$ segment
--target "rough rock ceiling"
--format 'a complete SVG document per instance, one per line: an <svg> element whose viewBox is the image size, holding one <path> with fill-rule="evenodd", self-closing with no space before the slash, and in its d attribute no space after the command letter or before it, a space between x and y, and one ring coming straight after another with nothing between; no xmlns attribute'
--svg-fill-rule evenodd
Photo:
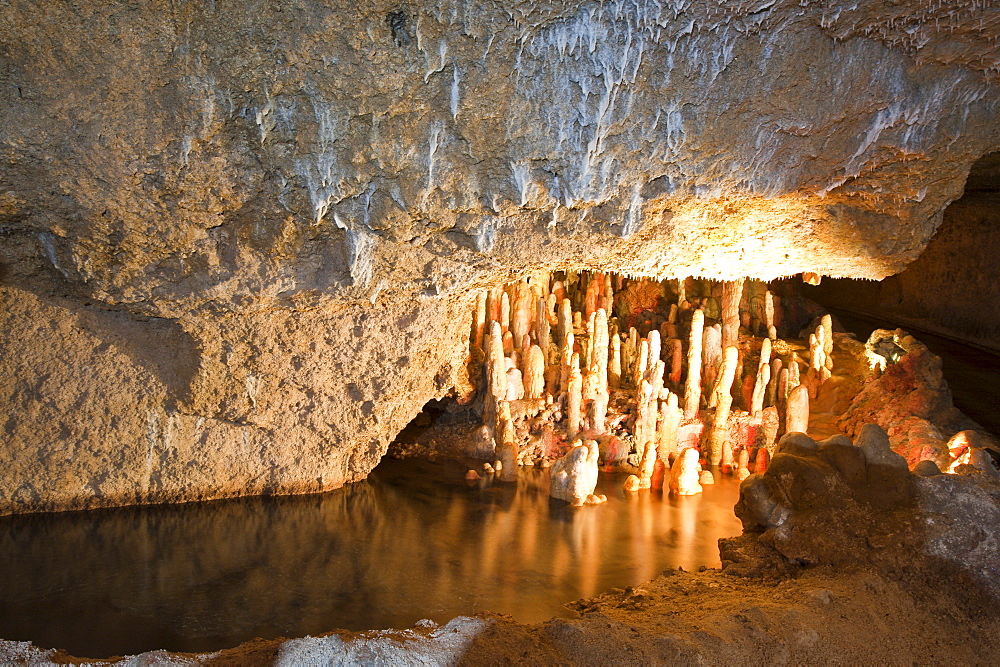
<svg viewBox="0 0 1000 667"><path fill-rule="evenodd" d="M648 2L365 2L339 7L319 2L101 3L39 4L25 0L0 7L0 103L5 113L0 135L0 221L9 280L95 299L146 314L177 316L209 305L225 310L377 299L382 292L445 294L539 265L605 267L659 276L772 277L800 272L878 278L900 270L926 243L948 202L960 195L970 164L1000 144L996 123L1000 12L988 2Z"/></svg>

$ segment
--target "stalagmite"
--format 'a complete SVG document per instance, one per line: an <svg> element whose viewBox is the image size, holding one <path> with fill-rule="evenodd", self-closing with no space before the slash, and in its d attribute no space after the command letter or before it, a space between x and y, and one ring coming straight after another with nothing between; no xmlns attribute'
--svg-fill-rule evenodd
<svg viewBox="0 0 1000 667"><path fill-rule="evenodd" d="M800 371L799 363L798 362L793 355L790 360L787 368L788 370L787 382L785 396L785 397L787 403L787 398L793 389L801 384Z"/></svg>
<svg viewBox="0 0 1000 667"><path fill-rule="evenodd" d="M807 385L799 385L793 389L789 395L787 402L786 415L786 433L797 432L807 433L809 425L809 391Z"/></svg>
<svg viewBox="0 0 1000 667"><path fill-rule="evenodd" d="M719 323L704 329L702 358L703 362L703 380L702 384L704 391L711 393L718 379L719 369L723 354L722 339L722 328Z"/></svg>
<svg viewBox="0 0 1000 667"><path fill-rule="evenodd" d="M643 487L639 476L632 474L630 474L625 480L622 487L624 492L629 493L639 492Z"/></svg>
<svg viewBox="0 0 1000 667"><path fill-rule="evenodd" d="M502 341L504 353L507 355L511 354L514 350L513 336L510 331L506 331L503 335Z"/></svg>
<svg viewBox="0 0 1000 667"><path fill-rule="evenodd" d="M514 291L515 297L512 305L511 318L511 329L515 346L519 350L523 349L525 336L529 336L536 307L532 291L523 281L517 283Z"/></svg>
<svg viewBox="0 0 1000 667"><path fill-rule="evenodd" d="M715 479L713 473L709 470L702 470L699 474L699 482L702 486L715 484Z"/></svg>
<svg viewBox="0 0 1000 667"><path fill-rule="evenodd" d="M506 401L515 401L524 398L525 394L524 383L521 371L517 367L513 367L506 371L507 382Z"/></svg>
<svg viewBox="0 0 1000 667"><path fill-rule="evenodd" d="M634 362L633 375L633 385L638 389L641 381L644 375L648 365L649 351L648 341L644 338L639 344L638 353Z"/></svg>
<svg viewBox="0 0 1000 667"><path fill-rule="evenodd" d="M648 348L648 352L647 369L655 364L661 357L661 342L660 335L658 330L651 330L647 336Z"/></svg>
<svg viewBox="0 0 1000 667"><path fill-rule="evenodd" d="M650 488L656 459L656 448L654 443L647 441L642 449L639 470L640 488Z"/></svg>
<svg viewBox="0 0 1000 667"><path fill-rule="evenodd" d="M681 412L679 408L677 395L663 388L660 395L659 412L657 423L657 457L667 462L670 455L677 451L678 428L681 420Z"/></svg>
<svg viewBox="0 0 1000 667"><path fill-rule="evenodd" d="M621 338L616 334L610 336L610 354L608 374L608 383L610 389L617 389L621 386L622 368L622 361Z"/></svg>
<svg viewBox="0 0 1000 667"><path fill-rule="evenodd" d="M594 317L593 334L591 346L591 354L589 368L589 372L596 376L596 386L600 394L608 395L608 365L609 337L607 314L604 309L598 309Z"/></svg>
<svg viewBox="0 0 1000 667"><path fill-rule="evenodd" d="M481 291L477 294L475 314L473 321L473 327L471 345L484 349L484 338L486 331L485 327L487 322L486 305L487 295L485 291Z"/></svg>
<svg viewBox="0 0 1000 667"><path fill-rule="evenodd" d="M722 336L721 345L723 349L738 344L740 320L739 310L744 284L744 279L723 283L722 302L721 306L722 312Z"/></svg>
<svg viewBox="0 0 1000 667"><path fill-rule="evenodd" d="M595 279L597 276L592 276L588 283L585 295L584 308L584 312L583 316L588 319L596 312L601 293L603 290L603 281Z"/></svg>
<svg viewBox="0 0 1000 667"><path fill-rule="evenodd" d="M606 497L594 494L598 477L598 443L589 439L585 444L576 444L561 458L553 464L550 470L550 495L555 498L564 500L575 506L581 506L585 504L597 504L606 501Z"/></svg>
<svg viewBox="0 0 1000 667"><path fill-rule="evenodd" d="M572 306L571 302L568 298L564 298L560 303L558 331L560 346L565 346L568 337L573 334L573 327L572 323L573 319Z"/></svg>
<svg viewBox="0 0 1000 667"><path fill-rule="evenodd" d="M606 421L608 406L608 395L599 393L589 402L588 415L588 420L590 424L590 429L597 435L603 435L606 431Z"/></svg>
<svg viewBox="0 0 1000 667"><path fill-rule="evenodd" d="M561 303L566 297L566 289L563 281L556 281L552 283L551 294L555 296L557 300L557 303Z"/></svg>
<svg viewBox="0 0 1000 667"><path fill-rule="evenodd" d="M539 345L532 345L527 352L527 357L524 363L525 370L523 375L524 385L524 393L526 398L532 399L543 398L545 387L545 356Z"/></svg>
<svg viewBox="0 0 1000 667"><path fill-rule="evenodd" d="M514 442L508 441L503 443L499 450L500 458L500 479L503 481L516 481L517 477L517 461L519 454L518 449Z"/></svg>
<svg viewBox="0 0 1000 667"><path fill-rule="evenodd" d="M499 321L501 325L502 329L505 334L509 331L510 326L511 308L509 294L505 291L503 291L500 296L500 317Z"/></svg>
<svg viewBox="0 0 1000 667"><path fill-rule="evenodd" d="M679 387L683 372L683 348L681 340L677 339L670 339L668 343L670 362L670 372L668 378L671 383L674 387Z"/></svg>
<svg viewBox="0 0 1000 667"><path fill-rule="evenodd" d="M763 449L758 449L755 458L753 472L759 474L766 472L770 457L770 453L769 450Z"/></svg>
<svg viewBox="0 0 1000 667"><path fill-rule="evenodd" d="M775 446L778 432L780 428L780 417L778 409L773 406L765 408L762 412L761 423L761 430L763 433L763 445L768 451L772 451Z"/></svg>
<svg viewBox="0 0 1000 667"><path fill-rule="evenodd" d="M765 363L761 363L758 370L749 412L756 418L763 409L767 388L770 381L771 371L770 365Z"/></svg>
<svg viewBox="0 0 1000 667"><path fill-rule="evenodd" d="M773 294L768 290L766 290L764 298L765 325L767 332L768 339L777 340L777 331L775 325L775 310Z"/></svg>
<svg viewBox="0 0 1000 667"><path fill-rule="evenodd" d="M770 363L772 348L772 341L766 338L762 340L761 351L759 362L759 367L767 365Z"/></svg>
<svg viewBox="0 0 1000 667"><path fill-rule="evenodd" d="M833 349L834 345L832 321L831 315L827 314L821 317L821 325L824 335L823 340L824 364L827 369L832 371L833 367Z"/></svg>
<svg viewBox="0 0 1000 667"><path fill-rule="evenodd" d="M701 365L704 313L699 309L692 314L690 340L688 354L688 370L685 387L684 419L693 419L697 417L700 408L701 388Z"/></svg>
<svg viewBox="0 0 1000 667"><path fill-rule="evenodd" d="M750 476L749 463L749 454L748 450L744 448L739 453L737 463L737 479L741 481Z"/></svg>
<svg viewBox="0 0 1000 667"><path fill-rule="evenodd" d="M655 438L655 433L650 433L649 426L652 423L655 430L656 411L654 406L651 410L651 405L654 389L650 382L643 377L639 382L636 394L637 409L635 422L633 431L637 450L641 453L647 442Z"/></svg>
<svg viewBox="0 0 1000 667"><path fill-rule="evenodd" d="M547 353L550 335L550 324L548 314L548 304L545 298L539 297L536 303L536 312L534 325L535 327L535 338L537 343L541 348L543 353Z"/></svg>
<svg viewBox="0 0 1000 667"><path fill-rule="evenodd" d="M777 382L776 399L774 403L779 408L783 409L785 405L789 391L789 368L782 368L779 373Z"/></svg>
<svg viewBox="0 0 1000 667"><path fill-rule="evenodd" d="M738 360L738 347L731 346L725 349L719 380L714 388L716 408L709 439L708 454L708 460L711 465L719 465L722 460L724 445L729 439L729 416L733 400L731 392Z"/></svg>
<svg viewBox="0 0 1000 667"><path fill-rule="evenodd" d="M699 482L700 466L698 461L699 453L697 449L690 447L683 450L677 458L671 468L668 486L670 493L677 495L695 495L702 492L702 488Z"/></svg>
<svg viewBox="0 0 1000 667"><path fill-rule="evenodd" d="M584 368L589 371L592 361L595 341L596 319L596 312L590 315L587 323L586 334L583 339L583 347L581 355Z"/></svg>
<svg viewBox="0 0 1000 667"><path fill-rule="evenodd" d="M579 359L578 354L574 353L571 358L568 385L566 409L567 427L567 436L572 439L577 436L580 430L582 400L583 380L579 366Z"/></svg>
<svg viewBox="0 0 1000 667"><path fill-rule="evenodd" d="M823 356L823 343L821 339L823 332L822 327L817 327L816 332L809 335L809 341L810 362L808 375L818 377L820 369L825 367Z"/></svg>
<svg viewBox="0 0 1000 667"><path fill-rule="evenodd" d="M783 364L780 358L776 357L771 360L770 381L767 388L766 406L777 405L778 401L778 389L780 382L780 378Z"/></svg>
<svg viewBox="0 0 1000 667"><path fill-rule="evenodd" d="M500 400L505 400L507 391L507 368L503 348L501 328L499 322L493 322L489 340L487 358L487 395L484 410L487 423L493 426L492 422L496 415L496 405Z"/></svg>
<svg viewBox="0 0 1000 667"><path fill-rule="evenodd" d="M571 332L565 341L561 351L560 366L560 389L565 392L568 391L568 385L571 369L571 363L574 353L575 337Z"/></svg>

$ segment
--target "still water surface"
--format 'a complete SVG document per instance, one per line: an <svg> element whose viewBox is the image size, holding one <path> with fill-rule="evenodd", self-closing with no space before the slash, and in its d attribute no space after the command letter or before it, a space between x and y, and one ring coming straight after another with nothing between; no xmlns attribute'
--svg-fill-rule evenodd
<svg viewBox="0 0 1000 667"><path fill-rule="evenodd" d="M574 509L547 497L548 471L524 469L518 484L463 481L464 468L427 462L387 460L365 481L325 495L245 499L162 507L134 508L0 519L0 637L64 649L74 655L92 657L132 654L157 648L198 652L230 647L255 637L302 636L340 628L355 630L410 626L423 617L442 623L458 615L488 610L509 614L523 622L539 622L555 616L573 616L562 604L615 587L640 584L667 568L719 566L717 538L739 534L741 527L732 510L738 496L738 484L728 476L699 496L678 498L645 492L627 497L620 489L624 476L602 474L599 490L610 498L605 505Z"/></svg>

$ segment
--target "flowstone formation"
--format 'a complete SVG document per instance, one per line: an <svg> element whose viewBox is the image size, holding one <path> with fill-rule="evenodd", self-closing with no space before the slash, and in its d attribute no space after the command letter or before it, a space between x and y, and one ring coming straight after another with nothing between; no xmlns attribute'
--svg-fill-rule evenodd
<svg viewBox="0 0 1000 667"><path fill-rule="evenodd" d="M721 280L811 274L879 278L901 269L925 244L976 157L997 147L997 13L977 2L940 3L912 0L884 8L845 3L478 2L329 4L302 2L176 4L84 2L48 6L17 0L0 6L0 108L0 234L3 346L0 356L0 406L6 416L0 460L0 513L325 490L362 477L377 463L394 435L429 401L467 388L463 315L473 294L535 271L585 268L662 278L694 275ZM686 392L678 406L689 414L693 400Z"/></svg>

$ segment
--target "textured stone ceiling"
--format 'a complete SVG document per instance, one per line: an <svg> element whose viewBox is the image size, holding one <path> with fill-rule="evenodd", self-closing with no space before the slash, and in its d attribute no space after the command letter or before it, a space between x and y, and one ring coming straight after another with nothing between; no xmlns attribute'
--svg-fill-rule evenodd
<svg viewBox="0 0 1000 667"><path fill-rule="evenodd" d="M6 416L0 459L0 513L330 489L365 476L423 404L463 382L473 289L505 282L541 268L598 268L659 277L770 278L802 272L877 278L899 271L921 251L978 157L997 149L999 11L985 2L646 2L357 2L46 2L11 0L0 3L0 406Z"/></svg>
<svg viewBox="0 0 1000 667"><path fill-rule="evenodd" d="M3 241L34 281L59 281L92 298L150 314L175 315L209 303L236 311L256 302L296 304L375 298L382 289L438 294L537 265L605 266L658 276L773 277L802 271L877 278L898 271L922 249L976 157L999 146L996 124L1000 13L987 2L756 2L359 3L336 8L320 2L213 2L200 5L8 2L0 10L0 101L5 113L0 135ZM396 41L385 17L398 9Z"/></svg>

